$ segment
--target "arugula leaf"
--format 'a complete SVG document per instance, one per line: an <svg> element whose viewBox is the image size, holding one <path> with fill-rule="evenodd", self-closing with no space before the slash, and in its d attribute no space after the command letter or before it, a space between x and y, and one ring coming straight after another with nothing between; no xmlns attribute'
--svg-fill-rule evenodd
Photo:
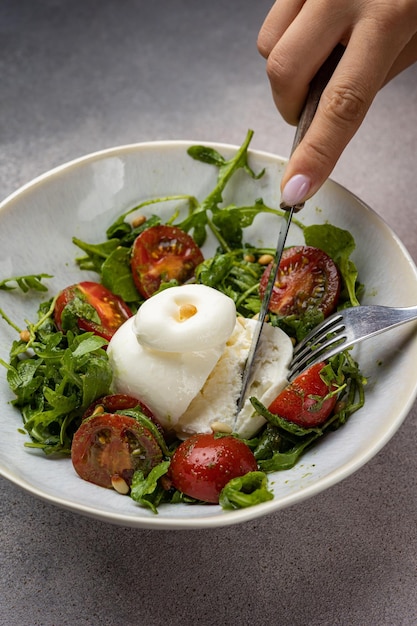
<svg viewBox="0 0 417 626"><path fill-rule="evenodd" d="M217 151L209 147L199 145L191 146L188 150L188 154L195 159L218 167L218 173L216 185L200 205L196 206L189 216L176 225L186 232L194 228L194 238L200 247L204 242L206 235L206 227L209 222L210 213L214 213L219 207L223 200L223 192L230 179L237 170L243 168L252 178L257 179L264 175L264 170L257 174L251 169L248 163L248 148L253 135L253 131L249 130L243 143L233 157L228 160L224 159ZM231 250L224 240L219 240L225 251ZM219 237L219 233L212 225L211 228L215 235Z"/></svg>
<svg viewBox="0 0 417 626"><path fill-rule="evenodd" d="M41 305L38 311L39 322L29 326L31 338L28 343L21 339L13 343L10 353L10 363L6 364L8 385L16 397L11 403L21 410L25 429L32 441L24 445L40 448L47 454L59 452L69 454L72 436L88 406L99 397L108 393L112 377L112 373L104 347L108 341L91 333L75 334L69 330L65 335L57 330L51 319L53 309L49 302Z"/></svg>
<svg viewBox="0 0 417 626"><path fill-rule="evenodd" d="M2 290L9 291L18 288L25 293L32 289L36 291L42 292L46 292L48 289L41 281L46 278L53 278L53 276L45 273L40 274L19 276L15 277L11 277L0 281L0 289ZM9 283L16 283L15 285Z"/></svg>
<svg viewBox="0 0 417 626"><path fill-rule="evenodd" d="M167 473L171 461L163 461L154 467L146 477L143 472L144 471L138 470L133 475L130 495L133 500L141 505L151 509L153 513L158 514L157 507L164 495L164 491L158 482L161 477Z"/></svg>
<svg viewBox="0 0 417 626"><path fill-rule="evenodd" d="M31 403L37 392L41 387L43 383L43 375L38 375L38 370L42 364L40 360L30 359L18 361L16 367L12 364L7 364L7 380L10 388L18 398L14 401L14 405L21 406Z"/></svg>
<svg viewBox="0 0 417 626"><path fill-rule="evenodd" d="M130 248L119 246L106 258L101 267L101 276L103 285L108 288L111 292L120 297L127 303L137 303L141 301L140 297L134 283L130 266Z"/></svg>
<svg viewBox="0 0 417 626"><path fill-rule="evenodd" d="M171 452L168 447L165 440L160 431L152 420L145 415L141 410L139 406L129 409L124 409L121 411L117 411L117 413L133 417L142 425L150 431L154 437L162 451L165 456L169 457L171 456Z"/></svg>
<svg viewBox="0 0 417 626"><path fill-rule="evenodd" d="M261 471L255 471L233 479L228 482L222 490L219 497L219 503L225 510L245 508L259 504L273 499L274 495L267 487L267 477L265 473Z"/></svg>
<svg viewBox="0 0 417 626"><path fill-rule="evenodd" d="M99 244L91 244L83 241L75 237L72 238L73 243L87 254L87 256L75 259L82 270L94 271L100 274L104 262L108 257L120 244L119 239L111 239Z"/></svg>
<svg viewBox="0 0 417 626"><path fill-rule="evenodd" d="M262 199L257 199L254 205L248 206L240 206L231 205L221 208L213 207L212 228L224 250L232 250L236 248L242 247L243 230L252 224L256 216L262 213L268 213L282 216L283 212L279 210L271 208L264 204Z"/></svg>
<svg viewBox="0 0 417 626"><path fill-rule="evenodd" d="M304 452L320 435L314 434L309 437L299 442L289 449L282 452L278 450L274 451L271 457L268 459L258 461L259 468L263 471L268 473L271 472L288 470L295 466Z"/></svg>
<svg viewBox="0 0 417 626"><path fill-rule="evenodd" d="M279 327L291 337L295 338L297 342L301 341L313 328L323 321L324 317L322 312L317 309L310 308L300 317L293 314L283 316L278 314L270 314L269 319L271 325Z"/></svg>
<svg viewBox="0 0 417 626"><path fill-rule="evenodd" d="M354 239L348 231L329 224L324 224L320 225L312 225L304 228L304 236L306 245L313 246L319 248L328 254L333 260L339 268L350 302L350 306L357 306L359 303L356 292L358 275L357 269L350 257L356 246Z"/></svg>
<svg viewBox="0 0 417 626"><path fill-rule="evenodd" d="M251 317L260 311L259 282L264 270L264 266L246 259L249 249L241 249L217 255L206 260L197 267L195 279L197 283L203 284L217 289L234 300L238 314L247 317ZM251 250L256 252L255 248Z"/></svg>
<svg viewBox="0 0 417 626"><path fill-rule="evenodd" d="M226 161L222 155L216 150L210 147L202 145L193 145L188 150L188 154L193 158L204 163L221 167L225 165Z"/></svg>
<svg viewBox="0 0 417 626"><path fill-rule="evenodd" d="M87 302L84 296L77 290L80 295L75 295L64 307L61 314L61 326L64 331L70 330L75 333L79 333L78 320L81 318L89 321L98 325L101 325L101 320L94 306Z"/></svg>
<svg viewBox="0 0 417 626"><path fill-rule="evenodd" d="M125 221L127 216L132 213L154 204L173 202L188 202L190 212L198 203L195 197L187 194L183 194L151 199L143 202L120 215L112 225L108 227L106 233L107 239L116 238L120 241L122 245L130 245L139 232L161 221L159 216L154 216L144 222L138 227L132 226Z"/></svg>

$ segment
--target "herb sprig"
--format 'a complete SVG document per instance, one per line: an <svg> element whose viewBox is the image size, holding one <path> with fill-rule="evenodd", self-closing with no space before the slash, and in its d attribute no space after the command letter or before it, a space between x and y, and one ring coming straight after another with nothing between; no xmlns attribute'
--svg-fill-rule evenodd
<svg viewBox="0 0 417 626"><path fill-rule="evenodd" d="M48 289L42 282L42 280L52 278L52 275L44 273L27 275L6 278L0 281L0 290L10 291L19 288L22 292L26 293L30 290L33 290L42 292L46 292Z"/></svg>

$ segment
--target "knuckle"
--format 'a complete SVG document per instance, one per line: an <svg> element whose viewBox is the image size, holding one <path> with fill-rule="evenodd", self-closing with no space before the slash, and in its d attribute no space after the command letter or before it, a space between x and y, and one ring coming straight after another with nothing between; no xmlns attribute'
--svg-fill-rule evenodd
<svg viewBox="0 0 417 626"><path fill-rule="evenodd" d="M286 74L286 64L283 60L281 56L275 55L270 55L267 60L266 68L266 72L269 79L275 86L281 88L281 89L285 87L285 83L288 82L285 78Z"/></svg>
<svg viewBox="0 0 417 626"><path fill-rule="evenodd" d="M257 42L257 49L261 56L265 58L266 60L269 56L272 50L272 49L271 45L269 45L264 36L260 34L258 37Z"/></svg>
<svg viewBox="0 0 417 626"><path fill-rule="evenodd" d="M337 86L329 93L324 93L322 97L322 106L324 113L328 119L339 126L344 126L357 123L364 118L368 107L368 99L366 93L357 86L345 84Z"/></svg>
<svg viewBox="0 0 417 626"><path fill-rule="evenodd" d="M294 89L300 85L294 85L293 77L295 73L290 69L290 64L286 61L285 56L272 54L267 60L266 71L271 87L276 107L286 122L290 124L297 124L299 115L303 102L304 94L298 92Z"/></svg>
<svg viewBox="0 0 417 626"><path fill-rule="evenodd" d="M303 149L305 158L311 163L315 163L315 170L320 169L327 169L329 162L331 158L329 150L329 142L316 139L314 143L309 140L307 135L303 141Z"/></svg>

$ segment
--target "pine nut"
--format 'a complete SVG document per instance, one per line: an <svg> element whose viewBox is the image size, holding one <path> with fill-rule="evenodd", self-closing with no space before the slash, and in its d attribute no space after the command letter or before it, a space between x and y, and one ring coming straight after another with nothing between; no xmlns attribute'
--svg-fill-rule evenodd
<svg viewBox="0 0 417 626"><path fill-rule="evenodd" d="M30 338L30 333L27 329L20 331L20 339L24 342L29 342Z"/></svg>
<svg viewBox="0 0 417 626"><path fill-rule="evenodd" d="M132 220L131 224L133 228L136 228L140 226L145 222L147 218L143 215L140 215L138 216Z"/></svg>
<svg viewBox="0 0 417 626"><path fill-rule="evenodd" d="M111 483L113 487L116 491L122 495L126 495L129 493L130 489L128 485L124 479L120 476L120 475L117 474L113 475L111 479Z"/></svg>
<svg viewBox="0 0 417 626"><path fill-rule="evenodd" d="M262 254L258 259L258 263L262 265L267 265L273 261L274 259L274 257L270 254Z"/></svg>
<svg viewBox="0 0 417 626"><path fill-rule="evenodd" d="M233 432L233 431L232 427L228 424L223 423L219 421L214 421L210 426L210 427L215 434L217 432L222 433L229 434Z"/></svg>
<svg viewBox="0 0 417 626"><path fill-rule="evenodd" d="M186 320L190 318L196 314L197 312L197 307L190 303L186 303L188 304L184 304L179 307L179 321L181 322Z"/></svg>

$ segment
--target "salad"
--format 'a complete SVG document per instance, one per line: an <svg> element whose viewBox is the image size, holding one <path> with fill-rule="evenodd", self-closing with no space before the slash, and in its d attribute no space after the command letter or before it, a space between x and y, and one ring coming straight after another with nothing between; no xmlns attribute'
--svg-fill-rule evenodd
<svg viewBox="0 0 417 626"><path fill-rule="evenodd" d="M229 161L211 147L193 146L187 151L190 157L217 169L217 184L203 201L189 195L147 199L118 217L108 228L101 243L90 243L74 237L73 242L83 253L75 260L80 269L80 283L67 286L39 306L37 320L20 328L4 310L0 316L18 332L10 350L9 362L2 361L16 407L22 415L22 430L30 437L25 445L51 455L70 455L76 472L83 478L103 487L112 488L156 512L158 506L166 502L219 502L225 508L247 507L274 497L268 487L268 473L291 468L314 443L345 423L351 414L363 406L365 380L348 350L310 369L284 388L267 407L254 396L250 399L255 412L263 418L264 425L250 438L243 438L219 425L210 433L196 433L183 442L160 424L157 417L140 399L112 389L113 374L106 348L119 328L140 310L144 303L165 290L192 282L221 292L233 301L238 316L247 319L258 315L274 252L245 240L245 230L260 212L282 215L279 210L266 206L260 198L252 206L223 205L223 193L231 177L239 170L256 179L265 173L251 170L247 153L253 132L249 131L241 147ZM355 245L350 233L330 224L306 226L297 221L306 245L289 247L284 253L270 306L268 323L288 334L296 342L336 308L359 304L360 286L355 266L350 257ZM7 278L0 282L0 289L47 292L47 273ZM185 219L174 209L170 218L162 223L157 207L168 203L187 204ZM218 241L216 253L205 259L200 249L209 233ZM97 282L82 280L82 269L97 273Z"/></svg>

